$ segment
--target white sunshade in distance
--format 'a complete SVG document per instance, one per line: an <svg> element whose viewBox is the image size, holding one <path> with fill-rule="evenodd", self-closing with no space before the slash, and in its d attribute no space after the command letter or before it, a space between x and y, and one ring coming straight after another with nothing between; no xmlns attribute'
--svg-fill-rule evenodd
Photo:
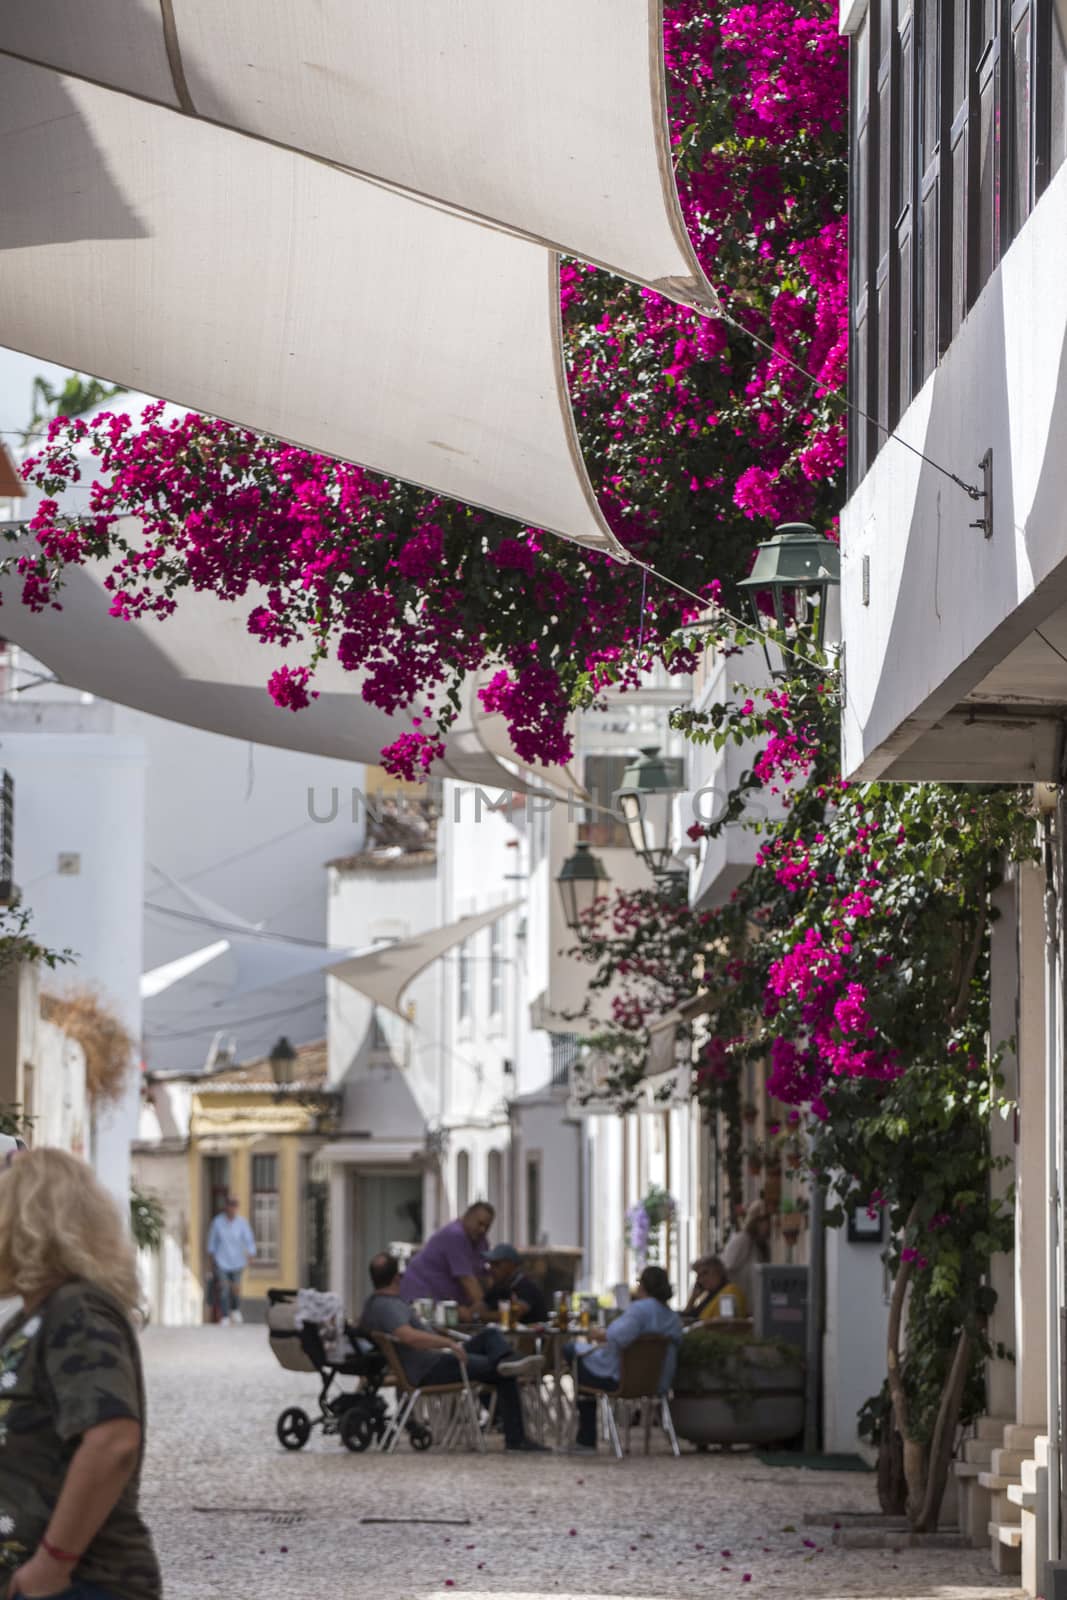
<svg viewBox="0 0 1067 1600"><path fill-rule="evenodd" d="M407 1020L401 1005L402 993L422 971L448 951L517 908L522 901L515 899L493 909L465 916L443 927L434 929L327 966L327 973L352 987L379 1006Z"/></svg>
<svg viewBox="0 0 1067 1600"><path fill-rule="evenodd" d="M498 0L207 0L5 0L0 21L0 48L20 57L332 163L453 207L706 308L715 302L685 232L674 186L665 109L662 0L541 0L525 6Z"/></svg>

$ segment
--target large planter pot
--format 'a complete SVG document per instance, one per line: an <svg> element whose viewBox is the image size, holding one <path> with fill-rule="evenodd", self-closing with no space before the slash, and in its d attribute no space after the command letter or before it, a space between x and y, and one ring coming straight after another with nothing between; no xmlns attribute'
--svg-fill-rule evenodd
<svg viewBox="0 0 1067 1600"><path fill-rule="evenodd" d="M783 1347L756 1340L735 1343L722 1333L701 1330L686 1337L683 1347L671 1410L678 1436L698 1445L747 1443L764 1444L790 1441L802 1432L804 1425L805 1374L801 1363Z"/></svg>
<svg viewBox="0 0 1067 1600"><path fill-rule="evenodd" d="M671 1401L672 1418L679 1438L698 1445L723 1444L771 1444L793 1440L804 1428L804 1399L802 1389L799 1393L756 1396L745 1408L739 1408L724 1395L702 1394L676 1394Z"/></svg>

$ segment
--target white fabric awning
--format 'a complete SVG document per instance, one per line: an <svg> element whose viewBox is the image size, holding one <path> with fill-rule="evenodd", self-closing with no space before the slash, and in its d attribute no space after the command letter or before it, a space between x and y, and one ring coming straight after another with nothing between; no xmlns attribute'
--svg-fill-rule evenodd
<svg viewBox="0 0 1067 1600"><path fill-rule="evenodd" d="M326 967L328 974L347 984L380 1006L401 1017L406 1017L401 1005L402 993L423 970L450 950L517 908L521 902L516 899L493 909L463 917L452 923Z"/></svg>
<svg viewBox="0 0 1067 1600"><path fill-rule="evenodd" d="M0 19L0 48L11 55L283 148L430 199L705 307L715 300L687 238L674 185L664 99L662 0L540 0L526 7L489 0L195 0L5 0Z"/></svg>
<svg viewBox="0 0 1067 1600"><path fill-rule="evenodd" d="M673 185L663 105L659 5L650 0L542 0L524 9L489 0L174 0L8 0L0 12L0 326L9 345L367 466L594 547L622 552L599 510L579 452L561 355L555 246L709 307L715 303L684 234Z"/></svg>

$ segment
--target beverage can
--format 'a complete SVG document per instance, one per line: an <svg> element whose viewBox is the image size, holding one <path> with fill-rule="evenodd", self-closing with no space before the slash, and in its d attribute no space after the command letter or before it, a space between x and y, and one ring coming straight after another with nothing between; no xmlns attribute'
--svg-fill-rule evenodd
<svg viewBox="0 0 1067 1600"><path fill-rule="evenodd" d="M719 1310L720 1316L724 1319L732 1319L736 1313L736 1305L734 1296L729 1294L720 1295L719 1306Z"/></svg>

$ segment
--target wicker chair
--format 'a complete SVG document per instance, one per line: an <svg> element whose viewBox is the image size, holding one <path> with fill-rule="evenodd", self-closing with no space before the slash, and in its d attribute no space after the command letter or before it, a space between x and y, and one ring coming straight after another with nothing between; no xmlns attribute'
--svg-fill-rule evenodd
<svg viewBox="0 0 1067 1600"><path fill-rule="evenodd" d="M451 1420L441 1443L447 1449L459 1432L469 1428L477 1450L484 1452L486 1445L479 1422L478 1408L464 1367L460 1380L449 1384L421 1385L412 1382L404 1370L396 1340L389 1334L375 1333L372 1337L384 1356L388 1367L390 1379L396 1390L397 1408L378 1446L383 1453L395 1453L402 1432L412 1416L420 1399L451 1399L453 1403Z"/></svg>
<svg viewBox="0 0 1067 1600"><path fill-rule="evenodd" d="M615 1417L615 1401L640 1404L644 1426L644 1450L649 1454L653 1408L659 1406L661 1425L675 1456L681 1454L671 1415L668 1394L661 1387L663 1368L671 1343L663 1336L644 1335L621 1350L621 1372L618 1387L610 1392L580 1384L576 1362L574 1378L576 1398L596 1398L603 1432L612 1445L616 1457L622 1459L624 1452ZM626 1427L627 1451L629 1447L629 1422Z"/></svg>

